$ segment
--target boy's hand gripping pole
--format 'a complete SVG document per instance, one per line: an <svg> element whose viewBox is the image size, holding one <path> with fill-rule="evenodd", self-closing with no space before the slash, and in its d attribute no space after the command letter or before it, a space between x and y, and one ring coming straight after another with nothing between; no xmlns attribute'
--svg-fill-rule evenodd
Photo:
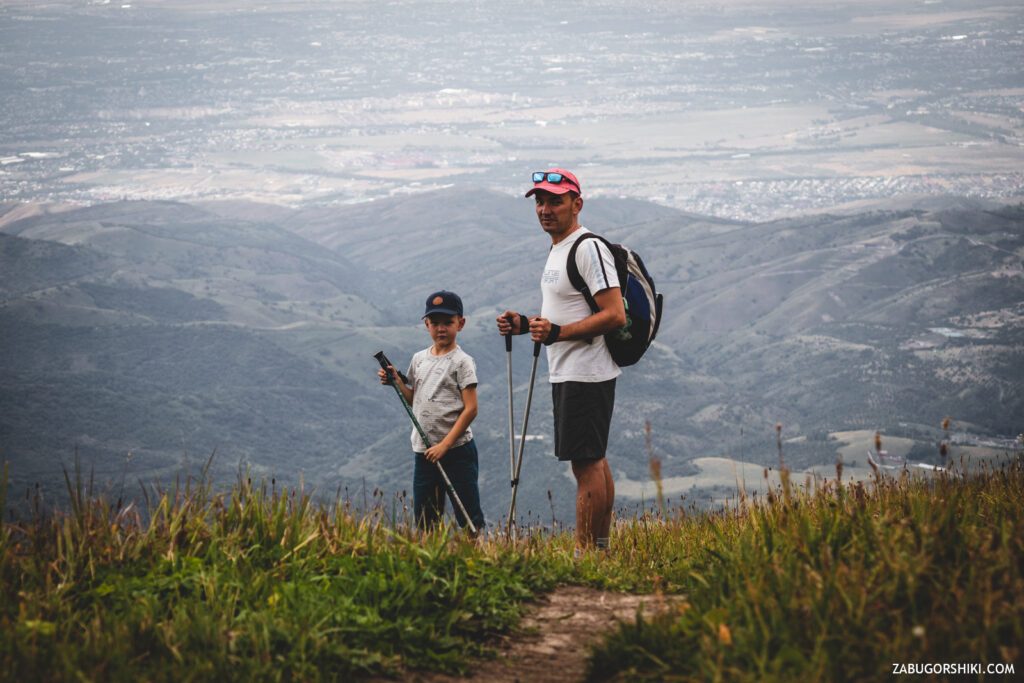
<svg viewBox="0 0 1024 683"><path fill-rule="evenodd" d="M388 380L388 384L392 386L402 403L417 432L427 447L431 446L426 434L416 418L408 402L390 374L388 368L392 365L382 350L373 355L384 370ZM462 515L471 533L477 534L477 530L440 462L434 462L442 477L449 497Z"/></svg>
<svg viewBox="0 0 1024 683"><path fill-rule="evenodd" d="M507 524L507 533L511 538L515 527L515 512L518 483L522 465L529 417L533 394L538 361L542 342L534 342L532 367L522 430L519 447L518 457L512 481L512 495Z"/></svg>

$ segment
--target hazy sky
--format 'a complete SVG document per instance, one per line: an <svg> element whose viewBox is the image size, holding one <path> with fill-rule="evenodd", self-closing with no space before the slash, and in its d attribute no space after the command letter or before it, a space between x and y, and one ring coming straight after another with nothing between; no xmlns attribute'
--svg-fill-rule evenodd
<svg viewBox="0 0 1024 683"><path fill-rule="evenodd" d="M291 2L0 2L0 200L96 202L124 197L191 199L232 197L284 203L343 203L467 183L513 192L530 170L557 164L578 168L592 194L638 196L703 214L759 219L901 194L957 194L1008 198L1022 193L1024 122L1024 6L979 2L784 2L666 3Z"/></svg>

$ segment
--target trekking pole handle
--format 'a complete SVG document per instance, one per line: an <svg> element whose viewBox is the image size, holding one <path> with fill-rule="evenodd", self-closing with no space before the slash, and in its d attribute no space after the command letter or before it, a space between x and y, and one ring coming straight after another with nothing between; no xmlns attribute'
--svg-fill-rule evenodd
<svg viewBox="0 0 1024 683"><path fill-rule="evenodd" d="M384 371L388 384L393 383L393 378L389 370L389 366L393 367L392 365L385 355L383 351L380 351L373 355Z"/></svg>
<svg viewBox="0 0 1024 683"><path fill-rule="evenodd" d="M384 369L387 379L387 384L393 384L393 376L388 371L389 366L394 367L393 365L385 355L383 351L380 351L373 355L378 361L382 369ZM408 379L402 372L395 368L395 373L400 380L407 383Z"/></svg>
<svg viewBox="0 0 1024 683"><path fill-rule="evenodd" d="M539 356L542 345L542 342L534 342L533 357L536 358Z"/></svg>
<svg viewBox="0 0 1024 683"><path fill-rule="evenodd" d="M510 328L507 334L504 335L506 352L511 352L512 348L512 339L513 331L511 327L514 319L513 315L507 315L506 318L510 324Z"/></svg>

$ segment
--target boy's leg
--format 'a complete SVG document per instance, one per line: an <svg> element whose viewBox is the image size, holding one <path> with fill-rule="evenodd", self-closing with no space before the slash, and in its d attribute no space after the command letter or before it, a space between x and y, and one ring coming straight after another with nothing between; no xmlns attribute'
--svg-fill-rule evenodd
<svg viewBox="0 0 1024 683"><path fill-rule="evenodd" d="M427 530L434 527L443 515L445 494L443 482L435 465L429 462L422 453L414 453L415 459L413 490L415 523L421 528Z"/></svg>
<svg viewBox="0 0 1024 683"><path fill-rule="evenodd" d="M478 483L478 453L474 439L464 445L451 449L440 461L474 525L478 530L482 530L485 522L480 502ZM466 527L466 521L457 508L454 512L460 527Z"/></svg>

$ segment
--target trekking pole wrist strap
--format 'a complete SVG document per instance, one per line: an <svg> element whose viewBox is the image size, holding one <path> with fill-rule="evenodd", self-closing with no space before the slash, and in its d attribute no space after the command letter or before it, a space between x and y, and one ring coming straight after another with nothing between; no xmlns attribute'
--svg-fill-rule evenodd
<svg viewBox="0 0 1024 683"><path fill-rule="evenodd" d="M550 331L543 343L546 347L558 341L558 338L561 330L560 326L554 323L551 323Z"/></svg>
<svg viewBox="0 0 1024 683"><path fill-rule="evenodd" d="M520 335L529 333L529 320L527 316L520 314L519 317L519 330L518 334Z"/></svg>

